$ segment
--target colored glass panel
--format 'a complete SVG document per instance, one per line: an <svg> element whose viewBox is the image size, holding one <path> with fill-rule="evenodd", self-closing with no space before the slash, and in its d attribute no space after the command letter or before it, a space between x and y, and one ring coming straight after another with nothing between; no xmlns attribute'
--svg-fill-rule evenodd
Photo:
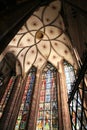
<svg viewBox="0 0 87 130"><path fill-rule="evenodd" d="M39 108L38 110L37 121L37 123L36 130L58 130L58 114L57 99L57 93L56 78L56 73L55 69L52 65L48 63L44 70L43 69L42 80L42 84L40 92ZM55 75L55 79L54 81L54 77Z"/></svg>
<svg viewBox="0 0 87 130"><path fill-rule="evenodd" d="M78 89L75 94L73 100L71 101L70 108L71 119L72 125L72 130L80 130L81 129L82 130L86 130L87 126L87 120L85 114L85 113L82 109L82 105L81 98L80 94L79 89ZM64 67L66 79L67 89L69 98L73 89L73 86L72 85L75 79L75 75L73 65L72 67L69 63L65 62L64 63ZM82 115L83 117L83 121L81 121L82 119ZM83 125L82 129L81 126L81 125ZM83 112L83 116L82 114Z"/></svg>
<svg viewBox="0 0 87 130"><path fill-rule="evenodd" d="M25 87L24 92L22 99L21 105L20 108L17 119L15 127L15 130L25 130L27 121L28 121L29 112L30 108L30 105L32 97L34 87L35 79L36 69L32 68L30 71L28 76L27 79Z"/></svg>
<svg viewBox="0 0 87 130"><path fill-rule="evenodd" d="M14 85L14 81L15 83L16 76L12 76L10 79L5 92L1 100L0 105L0 119L2 117L3 113L9 98L13 87Z"/></svg>

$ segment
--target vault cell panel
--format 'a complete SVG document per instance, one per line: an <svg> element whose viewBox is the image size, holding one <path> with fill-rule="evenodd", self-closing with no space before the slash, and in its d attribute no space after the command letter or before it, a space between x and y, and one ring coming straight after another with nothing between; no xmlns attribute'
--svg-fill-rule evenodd
<svg viewBox="0 0 87 130"><path fill-rule="evenodd" d="M46 58L49 56L50 52L50 47L51 49L50 42L51 41L42 41L38 44L37 45L38 49L42 55Z"/></svg>
<svg viewBox="0 0 87 130"><path fill-rule="evenodd" d="M9 44L9 45L14 46L16 47L19 41L22 36L23 35L15 35L15 36L11 41Z"/></svg>
<svg viewBox="0 0 87 130"><path fill-rule="evenodd" d="M33 63L34 65L35 59L36 61L37 51L36 46L31 47L28 51L27 51L25 59L25 64L24 62L25 68L25 72L27 72L31 66Z"/></svg>
<svg viewBox="0 0 87 130"><path fill-rule="evenodd" d="M21 65L23 72L24 70L24 65L25 55L28 49L29 48L25 48L19 53L18 57L17 57Z"/></svg>
<svg viewBox="0 0 87 130"><path fill-rule="evenodd" d="M53 22L57 17L61 8L61 2L59 1L55 1L51 3L50 4L45 10L43 14L43 22L46 26L47 25ZM49 12L50 12L50 13L49 14Z"/></svg>
<svg viewBox="0 0 87 130"><path fill-rule="evenodd" d="M37 17L32 15L27 21L26 24L28 28L28 29L32 31L32 30L36 30L40 29L43 25L42 21Z"/></svg>
<svg viewBox="0 0 87 130"><path fill-rule="evenodd" d="M49 57L48 60L50 62L56 67L57 67L57 63L63 58L61 57L51 48L51 52Z"/></svg>
<svg viewBox="0 0 87 130"><path fill-rule="evenodd" d="M55 26L61 29L61 30L65 30L65 26L64 25L63 20L60 14L59 14L57 18L51 25L55 25L53 26L57 25Z"/></svg>
<svg viewBox="0 0 87 130"><path fill-rule="evenodd" d="M40 69L46 61L46 59L44 59L44 58L39 52L36 60L34 64L37 68L38 66L38 69ZM38 63L39 63L39 64L38 65Z"/></svg>
<svg viewBox="0 0 87 130"><path fill-rule="evenodd" d="M48 36L50 40L55 39L61 35L62 31L56 27L54 26L48 26L46 27L45 28L45 32L47 36Z"/></svg>
<svg viewBox="0 0 87 130"><path fill-rule="evenodd" d="M28 33L24 35L20 41L19 45L17 46L22 47L20 46L24 47L28 46L29 47L33 45L34 45L34 37L29 33Z"/></svg>

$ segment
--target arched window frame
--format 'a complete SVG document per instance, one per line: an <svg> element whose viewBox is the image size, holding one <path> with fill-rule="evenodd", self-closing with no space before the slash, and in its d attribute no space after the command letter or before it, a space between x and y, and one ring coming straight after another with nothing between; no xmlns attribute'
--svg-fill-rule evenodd
<svg viewBox="0 0 87 130"><path fill-rule="evenodd" d="M39 130L40 128L43 129L45 128L45 130L47 126L49 130L53 129L54 126L55 128L55 130L59 129L58 128L58 97L57 91L58 93L57 86L57 70L53 65L48 62L42 72L42 87L40 89L40 95L39 99L40 99L38 106L37 124L36 130ZM52 110L53 104L54 103L56 110L54 110L56 113L55 117L57 118L55 119L53 119L53 111L54 107ZM57 121L56 124L57 122L56 126L54 123L53 125L53 120L56 121ZM41 111L43 113L42 118L41 120L41 114L40 116ZM55 96L53 100L53 98L54 94L56 97ZM50 125L46 124L49 122ZM53 89L57 89L55 90L53 92ZM48 114L46 113L47 111L48 113ZM42 99L43 96L43 101ZM41 106L42 103L42 108ZM47 116L47 120L46 118Z"/></svg>
<svg viewBox="0 0 87 130"><path fill-rule="evenodd" d="M78 89L77 89L73 98L70 104L69 103L70 114L71 116L72 130L76 130L80 129L82 130L87 128L86 123L87 123L86 118L85 108L83 103L82 103L84 100L82 96L82 90L81 92L82 85L81 83L78 87ZM74 88L74 83L76 80L75 71L73 66L68 63L69 62L64 61L64 66L66 81L68 97L69 99L71 95ZM70 75L67 76L67 73L70 74ZM68 88L68 84L69 82L69 87L71 88ZM71 75L70 72L70 70L71 71Z"/></svg>

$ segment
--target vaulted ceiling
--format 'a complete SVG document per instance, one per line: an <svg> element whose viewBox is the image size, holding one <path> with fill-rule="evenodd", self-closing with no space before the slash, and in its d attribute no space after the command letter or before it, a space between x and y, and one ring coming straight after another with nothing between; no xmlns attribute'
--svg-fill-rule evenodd
<svg viewBox="0 0 87 130"><path fill-rule="evenodd" d="M30 68L33 65L40 69L47 63L47 61L51 62L56 68L57 66L59 61L63 59L64 59L74 66L75 68L76 66L75 56L73 52L73 48L69 39L65 32L65 28L63 20L60 13L61 9L61 2L58 0L51 2L49 5L40 7L29 17L25 23L17 33L11 41L3 52L2 55L2 57L6 55L6 53L10 52L10 53L14 54L17 60L16 63L16 71L19 75L19 67L21 68L22 74L27 73Z"/></svg>
<svg viewBox="0 0 87 130"><path fill-rule="evenodd" d="M1 2L5 4L1 10L0 15L3 16L0 22L1 29L0 40L1 41L0 46L0 51L2 52L0 56L0 59L4 59L3 58L8 52L12 54L16 57L16 70L17 74L21 73L22 71L22 74L27 73L30 68L33 65L37 67L38 69L43 68L47 61L51 62L56 68L58 63L58 62L63 59L67 60L68 62L76 68L77 66L72 44L67 34L66 33L66 27L64 23L64 21L61 15L62 8L61 7L62 5L60 0L58 0L51 2L53 0L47 0L43 1L36 0L31 2L31 0L25 0L21 1L17 0L16 1L14 0L14 6L12 2L8 2L6 0ZM83 7L85 6L81 6L80 1L78 5L79 6L77 6L77 2L68 0L69 1L65 0L66 1L62 1L73 6L77 8L78 7L78 9L78 10L82 12L86 11Z"/></svg>
<svg viewBox="0 0 87 130"><path fill-rule="evenodd" d="M0 53L2 52L9 43L14 36L18 31L24 23L26 21L36 8L41 7L39 6L50 4L48 3L54 0L11 0L0 0ZM64 11L65 17L65 21L67 22L68 28L70 25L70 29L68 29L69 34L70 32L71 37L76 44L78 42L78 39L76 39L76 35L84 35L82 34L76 34L74 37L73 34L75 32L77 32L76 28L78 25L78 28L80 23L81 27L83 23L83 29L82 31L85 33L86 33L86 28L84 28L85 27L86 27L85 23L87 23L86 16L87 18L87 0L81 1L83 0L77 0L79 1L73 0L61 0L62 4L62 7ZM82 45L84 43L82 42L87 42L86 36L83 36L83 37L79 39L79 45L81 40ZM82 17L79 19L74 19L74 20L71 18L78 15ZM71 20L71 21L69 20L70 18ZM81 20L82 22L82 23L80 22ZM79 24L77 23L79 22ZM72 21L74 22L71 22ZM78 48L79 50L79 47Z"/></svg>

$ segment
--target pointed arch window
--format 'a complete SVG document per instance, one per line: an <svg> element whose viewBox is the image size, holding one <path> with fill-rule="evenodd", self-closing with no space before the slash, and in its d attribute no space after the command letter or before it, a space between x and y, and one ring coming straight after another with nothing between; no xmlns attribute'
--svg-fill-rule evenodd
<svg viewBox="0 0 87 130"><path fill-rule="evenodd" d="M78 89L75 94L74 97L69 106L70 108L69 107L70 111L71 119L72 126L72 130L81 130L79 129L83 130L86 130L87 128L87 121L85 113L85 108L81 105L83 105L82 102L83 99L82 99L79 89ZM64 62L64 68L66 80L67 89L68 93L68 97L70 97L71 94L73 89L73 84L75 80L75 76L74 67L65 61Z"/></svg>
<svg viewBox="0 0 87 130"><path fill-rule="evenodd" d="M29 72L28 76L27 77L26 83L23 95L21 103L20 108L17 119L15 127L15 130L20 130L18 129L22 130L25 130L27 126L28 118L29 120L30 108L31 102L33 94L33 92L35 84L36 70L36 68L34 67L32 67Z"/></svg>
<svg viewBox="0 0 87 130"><path fill-rule="evenodd" d="M36 130L58 130L58 111L57 96L57 71L49 62L46 67L44 69L42 75L42 83L40 91L40 95L39 106L38 110L37 123Z"/></svg>

